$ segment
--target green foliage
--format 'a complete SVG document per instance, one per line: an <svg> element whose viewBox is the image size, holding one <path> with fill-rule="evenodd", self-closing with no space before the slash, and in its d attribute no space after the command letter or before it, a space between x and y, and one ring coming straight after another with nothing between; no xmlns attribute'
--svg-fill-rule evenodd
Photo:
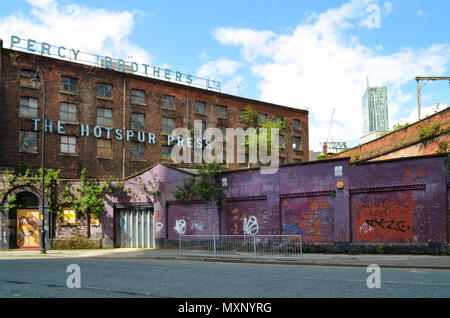
<svg viewBox="0 0 450 318"><path fill-rule="evenodd" d="M327 159L332 155L326 154L319 154L321 155L317 155L316 158L318 160L323 160Z"/></svg>
<svg viewBox="0 0 450 318"><path fill-rule="evenodd" d="M198 198L205 201L209 204L216 202L224 204L223 197L220 201L220 193L224 190L217 184L216 180L217 176L221 171L220 165L216 163L209 163L205 164L198 165L199 175L188 178L183 180L183 185L177 185L177 189L171 192L176 200L189 201Z"/></svg>
<svg viewBox="0 0 450 318"><path fill-rule="evenodd" d="M239 119L243 124L248 126L250 127L257 128L258 126L258 113L249 106L246 106L244 111L241 114Z"/></svg>
<svg viewBox="0 0 450 318"><path fill-rule="evenodd" d="M442 128L439 122L435 122L427 126L421 126L423 127L419 130L418 135L421 140L427 139L434 136L438 134L442 131Z"/></svg>
<svg viewBox="0 0 450 318"><path fill-rule="evenodd" d="M384 248L382 246L378 246L380 247L377 247L376 253L382 255L380 254L384 254Z"/></svg>
<svg viewBox="0 0 450 318"><path fill-rule="evenodd" d="M267 148L267 154L270 155L271 153L272 139L272 129L278 129L280 132L286 128L286 123L284 119L282 120L269 119L260 123L258 121L258 113L248 106L246 106L245 110L241 113L240 118L241 122L248 126L248 127L255 128L254 132L249 134L249 135L245 140L245 148L247 151L251 148L259 149L260 143L265 144Z"/></svg>
<svg viewBox="0 0 450 318"><path fill-rule="evenodd" d="M53 245L53 249L58 250L64 250L85 249L95 249L102 248L98 242L91 241L80 233L79 229L77 228L74 235L68 238L58 239L54 240Z"/></svg>
<svg viewBox="0 0 450 318"><path fill-rule="evenodd" d="M392 130L391 130L392 132L400 130L409 126L411 125L407 122L405 124L401 124L400 120L396 125L394 125Z"/></svg>
<svg viewBox="0 0 450 318"><path fill-rule="evenodd" d="M450 142L448 141L440 141L442 142L438 142L438 144L439 150L436 152L441 153L447 153L449 151L450 147L449 148Z"/></svg>
<svg viewBox="0 0 450 318"><path fill-rule="evenodd" d="M351 157L351 160L350 160L352 163L358 161L360 159L360 155L358 153L354 153Z"/></svg>

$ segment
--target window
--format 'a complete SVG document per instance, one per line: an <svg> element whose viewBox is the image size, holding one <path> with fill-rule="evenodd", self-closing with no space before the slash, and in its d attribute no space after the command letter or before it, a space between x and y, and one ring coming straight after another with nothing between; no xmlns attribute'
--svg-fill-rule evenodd
<svg viewBox="0 0 450 318"><path fill-rule="evenodd" d="M77 111L77 106L74 104L65 103L61 103L60 106L60 120L63 121L72 122L76 122L77 120L77 115L76 117Z"/></svg>
<svg viewBox="0 0 450 318"><path fill-rule="evenodd" d="M223 126L217 126L217 128L222 132L222 136L223 136L222 138L225 142L226 140L226 131L227 127Z"/></svg>
<svg viewBox="0 0 450 318"><path fill-rule="evenodd" d="M76 137L70 136L61 136L61 147L60 149L61 153L66 153L75 154L76 152Z"/></svg>
<svg viewBox="0 0 450 318"><path fill-rule="evenodd" d="M100 126L107 127L111 127L112 125L112 110L103 108L98 108L97 111L97 125Z"/></svg>
<svg viewBox="0 0 450 318"><path fill-rule="evenodd" d="M274 119L275 122L283 122L284 121L283 117L277 116L275 116Z"/></svg>
<svg viewBox="0 0 450 318"><path fill-rule="evenodd" d="M303 161L300 159L294 159L293 162L296 163L300 163Z"/></svg>
<svg viewBox="0 0 450 318"><path fill-rule="evenodd" d="M37 134L36 132L24 131L20 131L20 136L19 140L20 148L18 148L22 151L37 151Z"/></svg>
<svg viewBox="0 0 450 318"><path fill-rule="evenodd" d="M61 87L63 91L74 92L78 91L77 90L76 88L77 84L77 79L66 77L62 77L61 79L62 87Z"/></svg>
<svg viewBox="0 0 450 318"><path fill-rule="evenodd" d="M145 104L145 91L143 90L132 89L131 92L131 103L140 104Z"/></svg>
<svg viewBox="0 0 450 318"><path fill-rule="evenodd" d="M206 115L206 104L204 102L200 102L196 101L195 104L195 113L202 114L202 115Z"/></svg>
<svg viewBox="0 0 450 318"><path fill-rule="evenodd" d="M162 159L165 160L171 161L172 155L171 156L172 150L172 146L162 146Z"/></svg>
<svg viewBox="0 0 450 318"><path fill-rule="evenodd" d="M174 119L170 118L163 117L162 120L162 132L167 134L171 134L174 129Z"/></svg>
<svg viewBox="0 0 450 318"><path fill-rule="evenodd" d="M242 116L244 114L244 110L239 109L238 112L238 120L242 122L243 121Z"/></svg>
<svg viewBox="0 0 450 318"><path fill-rule="evenodd" d="M221 106L217 105L217 117L223 118L227 118L227 107L223 106Z"/></svg>
<svg viewBox="0 0 450 318"><path fill-rule="evenodd" d="M20 84L21 86L30 87L30 81L32 77L33 77L35 73L34 71L26 70L21 70L20 75Z"/></svg>
<svg viewBox="0 0 450 318"><path fill-rule="evenodd" d="M131 116L131 128L137 130L144 130L145 128L145 115L140 113L132 113Z"/></svg>
<svg viewBox="0 0 450 318"><path fill-rule="evenodd" d="M301 150L301 138L299 137L293 137L293 149L297 150Z"/></svg>
<svg viewBox="0 0 450 318"><path fill-rule="evenodd" d="M279 135L279 147L284 148L285 148L285 144L284 135Z"/></svg>
<svg viewBox="0 0 450 318"><path fill-rule="evenodd" d="M266 121L267 117L267 114L262 113L258 113L258 117L256 118L258 118L258 122L261 123L265 121Z"/></svg>
<svg viewBox="0 0 450 318"><path fill-rule="evenodd" d="M21 97L20 104L20 115L22 116L33 117L37 117L38 111L38 101L36 98L26 97Z"/></svg>
<svg viewBox="0 0 450 318"><path fill-rule="evenodd" d="M145 151L145 144L141 143L132 143L132 152L131 150L132 155L132 159L144 159Z"/></svg>
<svg viewBox="0 0 450 318"><path fill-rule="evenodd" d="M300 120L294 119L292 119L292 128L295 130L300 130Z"/></svg>
<svg viewBox="0 0 450 318"><path fill-rule="evenodd" d="M110 159L112 156L112 144L111 140L99 139L97 141L97 157L101 158Z"/></svg>
<svg viewBox="0 0 450 318"><path fill-rule="evenodd" d="M173 109L175 106L175 98L174 96L166 95L162 95L162 106L164 107Z"/></svg>
<svg viewBox="0 0 450 318"><path fill-rule="evenodd" d="M99 83L97 85L97 94L99 97L103 97L110 98L112 97L112 86L107 84Z"/></svg>
<svg viewBox="0 0 450 318"><path fill-rule="evenodd" d="M206 122L203 122L202 120L202 136L203 136L207 128L207 126Z"/></svg>

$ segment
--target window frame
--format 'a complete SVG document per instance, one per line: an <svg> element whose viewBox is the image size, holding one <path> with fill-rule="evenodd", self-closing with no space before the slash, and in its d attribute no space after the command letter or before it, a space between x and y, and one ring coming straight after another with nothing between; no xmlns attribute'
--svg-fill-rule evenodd
<svg viewBox="0 0 450 318"><path fill-rule="evenodd" d="M195 113L201 115L207 115L206 104L206 102L196 101L195 102ZM197 111L199 110L197 106L201 106L201 104L204 110L204 113L202 112Z"/></svg>
<svg viewBox="0 0 450 318"><path fill-rule="evenodd" d="M108 128L112 127L113 115L113 110L108 108L98 107L97 110L97 122L96 120L97 126L105 127L109 127ZM110 112L111 113L111 117L110 118L103 115L102 117L99 117L99 111L102 111L100 110L104 111L106 110ZM99 118L102 118L104 122L105 119L110 119L110 124L108 125L103 124L99 122Z"/></svg>
<svg viewBox="0 0 450 318"><path fill-rule="evenodd" d="M132 142L131 145L131 158L134 160L141 160L145 159L145 143L137 142ZM137 147L137 149L132 149L135 147ZM135 155L138 154L138 156ZM142 156L139 155L143 154L142 155ZM140 149L141 148L143 149Z"/></svg>
<svg viewBox="0 0 450 318"><path fill-rule="evenodd" d="M163 94L161 98L161 107L167 108L170 109L175 109L175 96L171 95Z"/></svg>
<svg viewBox="0 0 450 318"><path fill-rule="evenodd" d="M131 103L134 104L142 105L146 105L146 92L145 90L137 89L131 89L131 94L130 92L131 99ZM143 96L139 96L132 93L137 93L135 92L143 93ZM136 100L137 97L140 100Z"/></svg>
<svg viewBox="0 0 450 318"><path fill-rule="evenodd" d="M164 117L163 115L161 122L162 126L161 128L161 132L164 134L170 135L173 131L175 128L175 119L170 117ZM166 129L163 128L170 126L166 123L165 125L164 120L169 120L173 122L173 124L172 128L170 132L164 130Z"/></svg>
<svg viewBox="0 0 450 318"><path fill-rule="evenodd" d="M64 102L60 102L60 115L59 117L61 121L68 122L77 122L77 104L70 103ZM65 114L72 115L75 117L74 120L70 119L64 119L62 116L63 112ZM70 109L70 106L75 106L75 112L72 112L68 109ZM63 111L62 108L63 104L67 106L67 110Z"/></svg>
<svg viewBox="0 0 450 318"><path fill-rule="evenodd" d="M112 95L113 85L105 83L97 83L97 97L103 98L112 99ZM107 92L106 88L109 87L110 87L109 93L110 91L110 96L107 96L106 92ZM100 87L104 88L102 90L102 92L104 94L99 94L100 92Z"/></svg>
<svg viewBox="0 0 450 318"><path fill-rule="evenodd" d="M292 119L292 129L296 131L302 130L301 129L301 121L297 119ZM298 122L298 128L295 127L294 124L295 123Z"/></svg>
<svg viewBox="0 0 450 318"><path fill-rule="evenodd" d="M294 136L293 139L293 141L292 146L293 150L301 151L301 138L299 137ZM295 145L297 145L296 141L295 143L296 139L298 139L299 140L298 147L295 147Z"/></svg>
<svg viewBox="0 0 450 318"><path fill-rule="evenodd" d="M19 111L19 115L23 117L37 117L39 112L39 99L32 97L25 96L21 96L20 98ZM31 100L35 100L36 102L36 107L30 107L30 102ZM22 113L22 109L26 109L27 110L27 114ZM23 100L27 100L27 104L23 104L22 102ZM33 114L30 114L30 110L34 110Z"/></svg>
<svg viewBox="0 0 450 318"><path fill-rule="evenodd" d="M65 154L76 154L76 138L77 140L76 136L72 136L64 135L65 136L61 136L60 143L60 153ZM63 151L63 145L66 145L69 151ZM72 145L73 147L73 152L70 151L71 147ZM67 142L63 142L63 139L67 139ZM69 142L74 139L74 143Z"/></svg>
<svg viewBox="0 0 450 318"><path fill-rule="evenodd" d="M96 157L102 159L112 159L112 153L113 155L112 148L112 141L108 139L97 139L96 152ZM109 149L109 156L102 156L99 152L100 149ZM107 144L110 146L108 147L101 147L100 144L104 144L103 145Z"/></svg>
<svg viewBox="0 0 450 318"><path fill-rule="evenodd" d="M216 114L218 118L227 119L228 119L228 107L226 106L220 105L216 105ZM222 116L219 113L219 109L223 109L224 110L224 114L226 115Z"/></svg>
<svg viewBox="0 0 450 318"><path fill-rule="evenodd" d="M30 152L36 152L37 154L37 149L38 139L37 132L33 131L29 131L21 130L19 132L19 151ZM31 143L30 142L31 139L34 139L34 144L36 145L32 148L23 149L22 147L22 143L25 142ZM24 133L29 137L27 138L22 138ZM30 138L32 136L35 138Z"/></svg>
<svg viewBox="0 0 450 318"><path fill-rule="evenodd" d="M77 84L78 80L79 79L66 76L62 76L61 79L61 90L65 92L76 93L77 91ZM68 83L66 83L64 83L65 78L67 81L68 79ZM67 88L66 90L65 85L67 84ZM71 88L75 87L74 88L74 89ZM74 80L74 84L73 82Z"/></svg>
<svg viewBox="0 0 450 318"><path fill-rule="evenodd" d="M130 121L131 125L131 129L137 130L140 131L145 130L145 114L143 113L134 112L132 113L131 114L131 119ZM137 116L137 120L133 120L134 115L135 116ZM136 127L133 125L137 123L138 126ZM142 122L141 120L142 118Z"/></svg>

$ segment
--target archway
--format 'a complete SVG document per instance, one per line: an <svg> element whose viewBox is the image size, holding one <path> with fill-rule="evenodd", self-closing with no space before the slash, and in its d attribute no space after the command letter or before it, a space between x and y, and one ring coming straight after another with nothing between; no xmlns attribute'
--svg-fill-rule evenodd
<svg viewBox="0 0 450 318"><path fill-rule="evenodd" d="M9 191L2 199L1 244L1 249L28 248L38 248L40 243L39 238L39 218L42 199L44 201L44 226L46 230L46 246L48 246L49 238L49 223L48 202L39 190L32 186L19 186ZM14 194L16 198L14 207L7 209L6 207L7 199Z"/></svg>

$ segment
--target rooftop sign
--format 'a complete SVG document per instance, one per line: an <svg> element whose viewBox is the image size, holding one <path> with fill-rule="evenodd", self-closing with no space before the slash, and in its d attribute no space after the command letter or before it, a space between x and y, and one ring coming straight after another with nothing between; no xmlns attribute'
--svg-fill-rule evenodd
<svg viewBox="0 0 450 318"><path fill-rule="evenodd" d="M190 74L186 74L157 66L145 64L139 64L134 61L126 61L122 59L114 59L108 56L102 56L84 52L73 49L69 49L63 46L55 46L45 42L40 43L32 39L23 39L12 34L11 39L11 48L20 49L34 54L50 56L68 61L81 63L112 70L136 74L145 76L183 84L190 86L194 86L210 90L221 91L221 83L217 81L197 77Z"/></svg>

